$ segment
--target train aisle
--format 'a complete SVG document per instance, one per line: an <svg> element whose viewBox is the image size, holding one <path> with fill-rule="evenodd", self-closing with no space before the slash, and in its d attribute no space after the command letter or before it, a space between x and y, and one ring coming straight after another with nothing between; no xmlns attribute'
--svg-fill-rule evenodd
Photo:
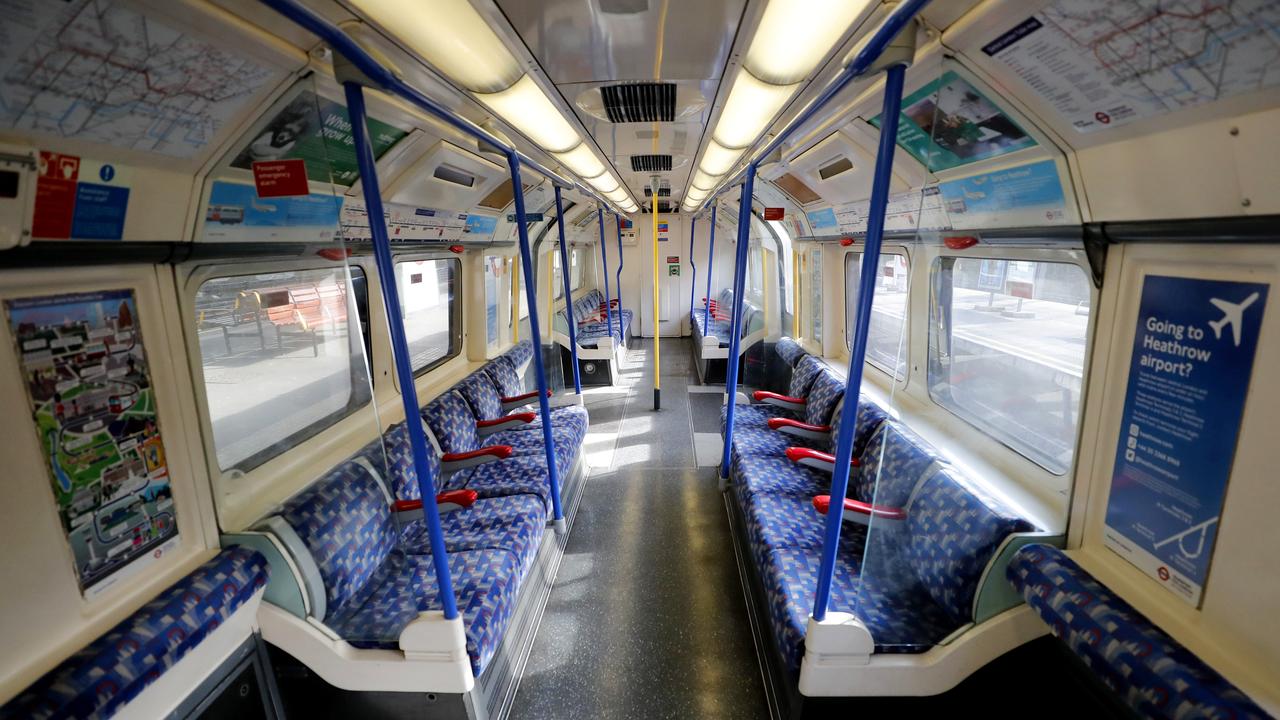
<svg viewBox="0 0 1280 720"><path fill-rule="evenodd" d="M713 468L695 466L689 388L695 382L687 341L672 339L662 343L663 410L652 411L652 341L634 341L618 387L585 391L593 423L586 450L594 466L540 630L516 697L512 716L515 720L593 718L767 718L766 702L722 499Z"/></svg>

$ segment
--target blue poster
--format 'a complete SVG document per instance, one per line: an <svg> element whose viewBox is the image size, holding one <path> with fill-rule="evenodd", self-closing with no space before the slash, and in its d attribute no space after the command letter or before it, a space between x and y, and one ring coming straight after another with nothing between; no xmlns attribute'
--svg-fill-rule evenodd
<svg viewBox="0 0 1280 720"><path fill-rule="evenodd" d="M223 181L214 181L205 213L204 239L222 241L291 241L330 242L336 237L343 200L341 196L317 193L294 197L259 198L255 186Z"/></svg>
<svg viewBox="0 0 1280 720"><path fill-rule="evenodd" d="M466 222L464 233L468 235L467 240L479 240L493 235L497 226L497 218L492 216L473 214L466 215Z"/></svg>
<svg viewBox="0 0 1280 720"><path fill-rule="evenodd" d="M75 206L72 221L71 236L75 238L98 240L121 240L123 233L130 189L126 187L121 187L81 182L77 186ZM108 180L114 177L114 168L110 165L103 165L99 175Z"/></svg>
<svg viewBox="0 0 1280 720"><path fill-rule="evenodd" d="M939 186L952 227L968 229L1046 225L1068 222L1065 197L1056 162L1051 159L1034 163L945 182Z"/></svg>
<svg viewBox="0 0 1280 720"><path fill-rule="evenodd" d="M806 213L812 229L815 234L820 230L836 230L838 227L838 222L833 208L825 208L820 210L810 211Z"/></svg>
<svg viewBox="0 0 1280 720"><path fill-rule="evenodd" d="M1143 287L1107 512L1103 543L1192 605L1199 606L1208 573L1234 454L1269 287L1265 284L1148 275Z"/></svg>

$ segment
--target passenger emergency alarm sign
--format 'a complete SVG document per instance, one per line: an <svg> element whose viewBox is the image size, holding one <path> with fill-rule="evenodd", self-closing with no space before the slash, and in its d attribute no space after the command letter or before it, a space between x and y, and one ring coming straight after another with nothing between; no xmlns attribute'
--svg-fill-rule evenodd
<svg viewBox="0 0 1280 720"><path fill-rule="evenodd" d="M1209 570L1269 288L1267 284L1156 276L1147 276L1142 292L1135 339L1107 508L1103 543L1192 605L1199 606Z"/></svg>

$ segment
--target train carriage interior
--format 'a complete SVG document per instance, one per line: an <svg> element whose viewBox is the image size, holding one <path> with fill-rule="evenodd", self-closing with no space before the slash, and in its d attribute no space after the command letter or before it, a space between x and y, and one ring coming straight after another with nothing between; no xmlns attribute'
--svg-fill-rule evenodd
<svg viewBox="0 0 1280 720"><path fill-rule="evenodd" d="M0 6L0 402L0 719L251 718L830 718L876 715L1258 719L1280 715L1280 492L1270 451L1280 419L1280 314L1269 291L1280 275L1280 0L6 0Z"/></svg>

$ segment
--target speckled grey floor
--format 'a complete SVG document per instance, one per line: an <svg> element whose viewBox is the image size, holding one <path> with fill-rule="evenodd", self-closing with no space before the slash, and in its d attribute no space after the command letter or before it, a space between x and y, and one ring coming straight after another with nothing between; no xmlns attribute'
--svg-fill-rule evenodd
<svg viewBox="0 0 1280 720"><path fill-rule="evenodd" d="M651 342L637 343L622 374L622 382L631 385L621 416L608 417L617 426L618 444L611 468L593 471L511 715L516 720L555 719L767 718L765 696L714 468L695 468L688 387L692 370L687 339L663 342L663 410L653 412Z"/></svg>

